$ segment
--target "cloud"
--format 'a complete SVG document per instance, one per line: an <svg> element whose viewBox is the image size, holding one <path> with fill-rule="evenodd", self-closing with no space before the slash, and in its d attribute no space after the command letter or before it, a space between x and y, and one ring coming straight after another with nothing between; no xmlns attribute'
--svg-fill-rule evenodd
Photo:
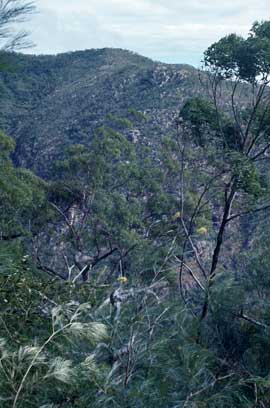
<svg viewBox="0 0 270 408"><path fill-rule="evenodd" d="M32 51L38 53L56 53L80 49L107 47L117 47L130 49L157 60L162 60L166 62L184 62L198 65L205 48L225 34L232 32L246 35L253 21L269 18L268 11L268 0L227 0L221 3L209 0L137 0L133 2L122 0L37 0L38 13L29 24L33 40L38 46Z"/></svg>

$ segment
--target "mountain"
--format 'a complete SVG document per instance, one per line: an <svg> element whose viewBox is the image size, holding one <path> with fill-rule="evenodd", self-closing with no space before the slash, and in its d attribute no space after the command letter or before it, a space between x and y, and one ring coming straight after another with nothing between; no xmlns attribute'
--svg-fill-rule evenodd
<svg viewBox="0 0 270 408"><path fill-rule="evenodd" d="M207 71L199 72L190 66L161 64L127 51L116 49L91 50L53 56L34 56L2 53L0 67L1 106L0 111L0 130L0 363L0 408L27 408L31 407L78 408L162 408L166 407L249 408L270 407L270 280L269 276L270 260L270 21L255 23L247 39L231 34L212 45L205 53Z"/></svg>
<svg viewBox="0 0 270 408"><path fill-rule="evenodd" d="M0 74L1 99L0 116L0 126L17 141L17 146L14 158L17 164L31 168L39 175L46 176L53 161L61 157L66 147L75 143L88 144L95 130L104 124L112 122L117 117L130 119L134 127L124 130L128 138L150 146L163 133L169 132L179 108L187 97L200 93L200 84L198 78L198 71L191 66L159 63L125 50L104 48L61 54L54 56L37 56L11 53L4 55L6 66L11 67Z"/></svg>

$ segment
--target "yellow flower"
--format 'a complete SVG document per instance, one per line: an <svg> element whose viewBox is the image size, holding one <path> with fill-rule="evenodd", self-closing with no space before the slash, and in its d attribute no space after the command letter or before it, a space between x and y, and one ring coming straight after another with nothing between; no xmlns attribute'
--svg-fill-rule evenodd
<svg viewBox="0 0 270 408"><path fill-rule="evenodd" d="M201 227L197 229L197 233L201 235L207 234L208 231L206 227Z"/></svg>
<svg viewBox="0 0 270 408"><path fill-rule="evenodd" d="M181 218L181 212L179 211L177 211L172 218L173 220L174 221L175 221Z"/></svg>
<svg viewBox="0 0 270 408"><path fill-rule="evenodd" d="M127 283L128 281L127 277L123 276L119 276L121 277L118 277L117 281L121 283Z"/></svg>

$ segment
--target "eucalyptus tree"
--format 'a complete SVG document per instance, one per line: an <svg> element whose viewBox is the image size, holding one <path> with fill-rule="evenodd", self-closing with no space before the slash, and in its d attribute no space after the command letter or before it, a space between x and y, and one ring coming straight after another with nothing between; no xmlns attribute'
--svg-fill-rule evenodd
<svg viewBox="0 0 270 408"><path fill-rule="evenodd" d="M228 237L228 231L234 235L237 219L264 211L267 212L270 207L269 186L270 118L270 94L269 90L270 76L270 21L254 23L247 38L231 34L221 39L209 47L204 54L204 69L200 75L207 94L206 98L198 97L188 100L182 108L178 122L182 139L182 146L187 146L182 155L183 165L182 201L181 205L182 211L179 221L186 238L185 250L180 261L180 287L184 269L186 270L199 288L203 297L200 315L201 322L207 317L209 311L211 292L221 273L233 267L228 260L232 251L228 247L235 245ZM191 186L187 176L188 172L196 181L192 188L199 193L199 197L194 199L194 210L191 215L185 211L185 191ZM207 208L211 210L213 216L207 219L211 222L211 231L208 226L195 229L198 216L205 212ZM203 239L207 244L204 249L197 247ZM187 164L189 154L193 164ZM238 317L245 316L242 309ZM192 149L187 143L192 140Z"/></svg>
<svg viewBox="0 0 270 408"><path fill-rule="evenodd" d="M67 151L65 159L56 163L54 174L54 181L51 185L50 202L51 207L65 224L66 228L64 234L60 231L58 237L64 244L62 268L66 271L66 275L71 274L75 280L82 278L87 281L92 270L104 261L112 261L112 268L124 275L124 261L134 250L142 244L143 236L143 202L140 198L144 192L142 172L138 165L135 147L120 133L105 127L98 130L93 138L90 148L82 145L71 146ZM46 270L45 262L40 262L41 266ZM41 256L37 258L41 261Z"/></svg>
<svg viewBox="0 0 270 408"><path fill-rule="evenodd" d="M35 9L34 3L30 1L20 0L0 0L0 46L3 51L11 51L26 48L32 45L28 38L29 33L24 30L18 30L18 25L26 21L34 11Z"/></svg>

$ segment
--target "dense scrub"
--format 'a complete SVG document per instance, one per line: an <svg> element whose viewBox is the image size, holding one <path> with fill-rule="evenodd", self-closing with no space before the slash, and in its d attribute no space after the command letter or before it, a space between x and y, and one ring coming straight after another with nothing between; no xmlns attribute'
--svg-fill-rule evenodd
<svg viewBox="0 0 270 408"><path fill-rule="evenodd" d="M16 144L5 133L0 133L0 186L1 190L0 249L0 392L1 408L22 407L58 408L62 407L183 408L268 407L270 403L269 382L270 355L269 350L269 215L270 201L269 170L270 126L268 85L270 70L269 54L270 30L268 22L254 24L248 39L228 35L205 52L205 70L202 79L207 98L190 98L181 108L172 128L153 148L125 137L125 129L132 129L133 121L146 121L145 115L135 108L129 109L129 117L119 117L113 112L104 119L104 125L96 130L88 144L73 143L51 164L45 181L28 170L15 166L11 159ZM250 99L244 106L235 95L248 86ZM223 93L231 92L231 104L224 105Z"/></svg>

